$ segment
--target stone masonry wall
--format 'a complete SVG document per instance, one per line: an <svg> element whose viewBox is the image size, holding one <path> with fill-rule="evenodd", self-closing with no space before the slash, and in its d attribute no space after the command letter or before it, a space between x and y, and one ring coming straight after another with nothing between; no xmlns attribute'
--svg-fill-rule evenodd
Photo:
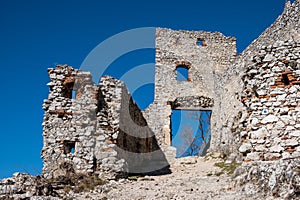
<svg viewBox="0 0 300 200"><path fill-rule="evenodd" d="M169 156L175 156L174 149L170 148L171 136L170 117L173 109L200 109L212 110L211 126L212 132L210 151L223 153L230 156L227 161L241 160L245 161L235 173L236 184L249 196L262 192L268 196L274 196L286 199L299 199L300 189L299 169L300 145L300 0L295 0L293 4L287 0L282 15L268 28L240 55L236 56L236 40L231 37L226 37L220 33L214 33L199 31L176 31L158 28L156 34L155 100L144 112L140 111L122 82L108 76L102 77L98 85L92 82L91 74L63 65L47 69L51 81L47 84L50 89L48 99L44 100L43 108L45 111L43 125L44 144L42 154L44 160L43 177L49 179L72 174L95 174L103 178L111 179L126 175L126 173L147 173L167 168ZM21 194L26 197L25 191L32 191L39 195L45 192L42 188L49 188L40 176L34 178L28 175L16 173L13 178L2 180L0 194ZM187 81L176 80L178 65L188 70Z"/></svg>
<svg viewBox="0 0 300 200"><path fill-rule="evenodd" d="M243 145L238 150L246 156L245 161L270 160L274 160L300 157L300 148L299 144L300 140L300 70L300 41L288 40L290 41L279 41L274 44L267 47L265 46L260 50L259 54L253 57L254 63L246 67L246 72L243 79L245 84L242 96L243 105L247 108L247 116L244 122L244 129L240 134Z"/></svg>
<svg viewBox="0 0 300 200"><path fill-rule="evenodd" d="M236 39L231 37L226 37L220 33L214 33L199 31L175 31L168 29L158 28L156 32L156 56L155 89L155 97L154 102L143 112L149 125L157 137L161 146L171 146L171 137L170 118L174 104L177 98L177 102L186 99L185 103L181 102L182 105L186 104L187 106L177 107L177 109L207 109L212 110L212 122L213 126L212 135L213 140L219 136L214 129L217 120L218 106L212 106L219 104L219 97L216 89L219 85L217 82L223 73L234 59L236 54ZM188 70L188 81L178 81L176 78L177 74L176 67L184 64ZM202 99L209 100L210 103L201 105Z"/></svg>
<svg viewBox="0 0 300 200"><path fill-rule="evenodd" d="M45 110L43 126L44 148L43 146L42 155L44 162L43 173L45 177L50 178L66 174L68 170L75 170L76 172L89 173L94 171L94 162L93 149L95 141L92 135L95 131L95 111L97 108L97 98L95 98L95 93L97 93L97 87L91 83L91 79L90 74L81 73L80 76L83 80L84 85L80 89L82 94L79 98L79 102L72 98L72 92L75 82L75 77L79 72L68 66L58 66L54 69L47 69L51 80L47 85L50 87L50 92L47 100L44 101L43 109ZM70 169L70 162L72 164L71 168L75 169ZM85 85L87 81L89 84Z"/></svg>
<svg viewBox="0 0 300 200"><path fill-rule="evenodd" d="M287 0L283 12L270 27L269 27L255 40L243 51L226 71L219 82L220 84L218 92L221 100L220 111L218 117L222 124L217 124L216 130L220 135L218 143L219 147L217 145L213 145L211 151L218 151L219 148L228 153L236 151L239 146L239 133L242 131L243 127L240 122L244 121L247 113L245 108L241 102L242 97L241 96L244 86L243 77L243 73L248 65L251 65L254 56L259 55L260 48L271 46L277 41L298 40L300 35L299 26L300 22L299 9L300 2L297 0L292 4ZM214 147L218 147L215 150Z"/></svg>
<svg viewBox="0 0 300 200"><path fill-rule="evenodd" d="M42 155L44 162L43 173L44 177L49 178L67 175L71 171L77 173L89 174L94 173L106 178L114 178L124 175L136 167L140 166L139 162L144 163L154 159L153 154L138 154L154 151L160 152L154 135L147 126L147 124L140 111L131 97L123 83L111 77L102 77L99 86L92 82L92 78L89 72L83 72L64 65L48 70L50 81L48 84L50 91L48 99L44 101L43 109L45 110L43 126L44 145ZM134 152L135 157L128 157L127 151ZM163 154L160 154L160 161L165 161ZM124 141L129 141L125 146ZM163 167L169 164L165 162ZM73 90L77 92L74 96Z"/></svg>
<svg viewBox="0 0 300 200"><path fill-rule="evenodd" d="M114 143L109 145L113 147L105 150L109 155L112 151L116 153L118 159L122 159L126 165L126 169L128 173L147 173L159 170L168 166L164 155L161 151L157 143L155 136L149 127L139 108L130 95L124 83L109 76L101 77L100 90L102 91L106 104L103 108L103 111L108 112L109 117L107 123L110 124L113 130L110 135L106 135L106 139L110 139ZM104 154L99 149L106 147L105 143L99 143L98 151L101 153L100 158ZM108 169L114 168L115 163L113 162L104 167ZM98 130L103 130L103 126ZM103 169L103 163L101 167Z"/></svg>
<svg viewBox="0 0 300 200"><path fill-rule="evenodd" d="M248 195L255 199L253 195L278 197L282 199L299 199L299 155L299 79L300 81L299 72L300 57L299 50L300 34L299 30L300 18L299 12L300 6L300 1L296 0L292 5L288 0L282 15L278 17L276 21L238 57L233 66L229 68L224 77L223 81L225 86L222 95L223 99L221 117L224 121L224 125L220 129L229 152L234 152L237 148L242 155L243 165L235 172L235 179L238 186ZM229 157L232 161L234 157L238 158L237 154Z"/></svg>

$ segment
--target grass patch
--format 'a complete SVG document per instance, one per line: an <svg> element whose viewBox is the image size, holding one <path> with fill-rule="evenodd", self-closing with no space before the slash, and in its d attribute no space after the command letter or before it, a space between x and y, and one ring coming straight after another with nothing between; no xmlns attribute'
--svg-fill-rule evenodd
<svg viewBox="0 0 300 200"><path fill-rule="evenodd" d="M137 181L138 179L139 178L143 176L137 175L131 175L130 177L129 175L127 179L131 181Z"/></svg>
<svg viewBox="0 0 300 200"><path fill-rule="evenodd" d="M85 192L89 192L89 191L94 189L96 186L100 186L106 184L107 182L101 179L97 176L95 175L91 176L87 176L83 175L84 176L75 177L73 181L75 184L74 192L76 193Z"/></svg>
<svg viewBox="0 0 300 200"><path fill-rule="evenodd" d="M229 175L233 174L236 168L240 166L243 163L238 163L234 162L230 164L225 164L225 162L217 162L219 163L215 163L214 166L221 168L221 172L216 173L217 176L219 176L225 173Z"/></svg>
<svg viewBox="0 0 300 200"><path fill-rule="evenodd" d="M220 176L225 173L222 171L220 172L215 173L216 176Z"/></svg>
<svg viewBox="0 0 300 200"><path fill-rule="evenodd" d="M64 187L60 188L66 193L68 193L71 191L73 191L75 193L88 192L92 190L97 186L99 186L103 185L107 183L107 181L100 178L96 175L76 174L71 174L73 175L65 176L61 176L57 178L47 180L49 184L60 185Z"/></svg>

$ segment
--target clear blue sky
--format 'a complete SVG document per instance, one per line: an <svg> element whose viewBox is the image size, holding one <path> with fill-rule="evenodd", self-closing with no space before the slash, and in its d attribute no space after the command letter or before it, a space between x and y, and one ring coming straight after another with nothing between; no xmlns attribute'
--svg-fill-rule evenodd
<svg viewBox="0 0 300 200"><path fill-rule="evenodd" d="M42 162L40 155L42 144L42 129L41 125L43 117L42 102L47 96L49 88L45 85L49 81L46 68L53 67L58 63L66 63L78 68L90 51L102 41L113 35L126 30L139 27L165 27L175 29L218 31L228 36L233 36L237 38L238 53L240 52L280 15L286 0L227 0L201 1L197 0L171 1L154 0L148 1L134 0L120 1L112 0L108 1L94 0L81 1L77 0L46 0L40 1L24 0L0 0L0 60L1 74L0 85L1 89L0 108L1 112L0 127L0 178L11 176L13 172L20 171L36 174L41 172ZM124 59L121 66L134 66L133 60L145 59L154 61L154 51L143 52L149 57L139 56L139 51L134 59ZM144 108L153 94L140 92L144 98L137 94L138 102ZM115 69L117 74L119 69Z"/></svg>

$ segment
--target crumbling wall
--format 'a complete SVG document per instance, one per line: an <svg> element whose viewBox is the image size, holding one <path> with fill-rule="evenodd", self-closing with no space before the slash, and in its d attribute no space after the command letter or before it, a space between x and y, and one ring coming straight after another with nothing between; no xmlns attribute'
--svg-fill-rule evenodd
<svg viewBox="0 0 300 200"><path fill-rule="evenodd" d="M94 171L94 156L93 156L95 141L93 137L95 131L96 121L97 98L95 94L96 94L98 90L97 86L91 83L91 77L89 73L80 72L68 66L57 66L56 68L48 70L50 81L47 85L50 87L50 92L47 100L44 101L43 109L45 110L43 126L43 130L44 144L42 152L42 156L44 161L43 172L44 176L48 178L56 177L68 173L68 170L75 170L77 172L86 173L90 173ZM77 99L72 99L72 91L75 84L75 78L78 74L78 79L77 83L79 88L80 94ZM71 169L70 168L68 163L72 164Z"/></svg>
<svg viewBox="0 0 300 200"><path fill-rule="evenodd" d="M218 143L221 148L213 149L219 145L213 145L212 150L217 152L218 149L223 149L229 154L236 151L239 147L239 134L243 129L242 122L244 121L247 114L246 109L241 102L241 95L244 87L243 76L247 66L252 64L253 58L255 56L260 56L260 52L261 48L270 47L277 41L284 41L291 40L298 41L300 33L299 31L300 17L298 13L300 2L297 0L291 5L290 1L286 1L285 7L282 14L278 17L274 23L269 27L255 40L243 51L226 71L219 82L220 84L217 90L219 92L219 96L222 100L220 103L220 111L218 117L222 124L217 124L217 131L220 135ZM231 159L239 158L235 156Z"/></svg>
<svg viewBox="0 0 300 200"><path fill-rule="evenodd" d="M154 102L143 112L149 125L157 137L160 145L164 148L171 145L171 139L170 118L175 100L188 99L197 103L187 103L192 105L188 105L187 109L208 109L212 110L212 139L213 141L219 137L215 127L218 122L219 105L220 100L217 88L221 85L218 82L223 73L234 59L236 54L236 39L231 37L226 37L220 33L214 33L199 31L177 31L166 29L158 28L156 32L156 54L155 89L155 97ZM175 78L178 76L176 69L179 66L183 66L188 69L188 81L179 81ZM204 99L210 99L209 107L202 103L199 100L200 97ZM177 109L184 109L184 107L177 107Z"/></svg>
<svg viewBox="0 0 300 200"><path fill-rule="evenodd" d="M274 160L300 157L300 148L299 144L300 140L300 98L300 41L296 42L290 39L289 41L277 41L274 45L261 48L259 55L254 56L254 63L246 67L246 72L243 79L245 84L242 96L242 101L247 110L247 117L243 122L244 128L240 135L243 144L238 150L246 156L245 161L270 160Z"/></svg>
<svg viewBox="0 0 300 200"><path fill-rule="evenodd" d="M242 53L234 64L225 74L224 81L225 89L223 92L224 99L222 108L234 107L236 109L227 113L221 112L223 118L230 122L226 131L226 126L221 127L222 134L227 135L227 142L233 144L231 150L234 152L236 148L242 155L242 160L245 161L235 174L237 185L250 196L260 195L273 196L288 199L299 199L299 158L300 154L299 149L299 84L300 77L299 30L300 18L298 13L300 5L300 1L296 0L292 5L287 1L285 9L282 15L255 41Z"/></svg>
<svg viewBox="0 0 300 200"><path fill-rule="evenodd" d="M103 108L103 112L107 112L108 119L104 125L110 124L110 134L106 134L106 140L112 141L112 143L108 145L104 143L104 140L97 145L100 158L106 155L113 154L118 156L115 158L106 158L110 160L104 167L103 162L101 168L111 169L123 163L125 163L127 173L148 173L162 169L169 165L166 160L164 155L158 146L155 135L148 126L146 121L137 105L133 100L124 83L118 80L108 76L106 76L101 78L100 84L100 89L103 94L103 98L106 103ZM105 153L103 154L99 149L104 148ZM102 126L98 131L102 131L104 127ZM111 162L117 158L118 162Z"/></svg>
<svg viewBox="0 0 300 200"><path fill-rule="evenodd" d="M50 81L48 84L50 91L48 99L44 101L43 109L45 110L43 126L44 146L42 152L42 156L44 160L43 174L45 178L50 178L69 175L69 173L98 174L102 177L109 178L115 178L124 175L134 168L140 166L139 162L149 162L155 158L151 153L154 150L161 153L157 145L155 137L149 128L139 109L131 97L123 83L111 77L102 77L99 86L92 82L92 78L89 72L83 72L64 65L48 70ZM128 151L136 152L135 157L129 157L127 154ZM165 161L163 154L159 154L161 161ZM136 136L131 139L130 136Z"/></svg>

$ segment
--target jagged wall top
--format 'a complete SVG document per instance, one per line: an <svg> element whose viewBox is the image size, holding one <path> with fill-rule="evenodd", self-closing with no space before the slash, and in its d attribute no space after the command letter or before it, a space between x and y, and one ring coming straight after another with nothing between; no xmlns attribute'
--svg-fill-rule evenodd
<svg viewBox="0 0 300 200"><path fill-rule="evenodd" d="M289 39L292 38L295 40L299 40L300 38L300 16L298 13L300 9L300 2L299 0L295 0L293 4L288 0L287 0L282 14L276 19L274 23L270 26L255 40L242 52L241 57L245 58L245 56L250 55L248 54L253 55L253 53L258 51L259 50L261 46L266 45L264 46L272 45L275 41L279 40L284 41Z"/></svg>

